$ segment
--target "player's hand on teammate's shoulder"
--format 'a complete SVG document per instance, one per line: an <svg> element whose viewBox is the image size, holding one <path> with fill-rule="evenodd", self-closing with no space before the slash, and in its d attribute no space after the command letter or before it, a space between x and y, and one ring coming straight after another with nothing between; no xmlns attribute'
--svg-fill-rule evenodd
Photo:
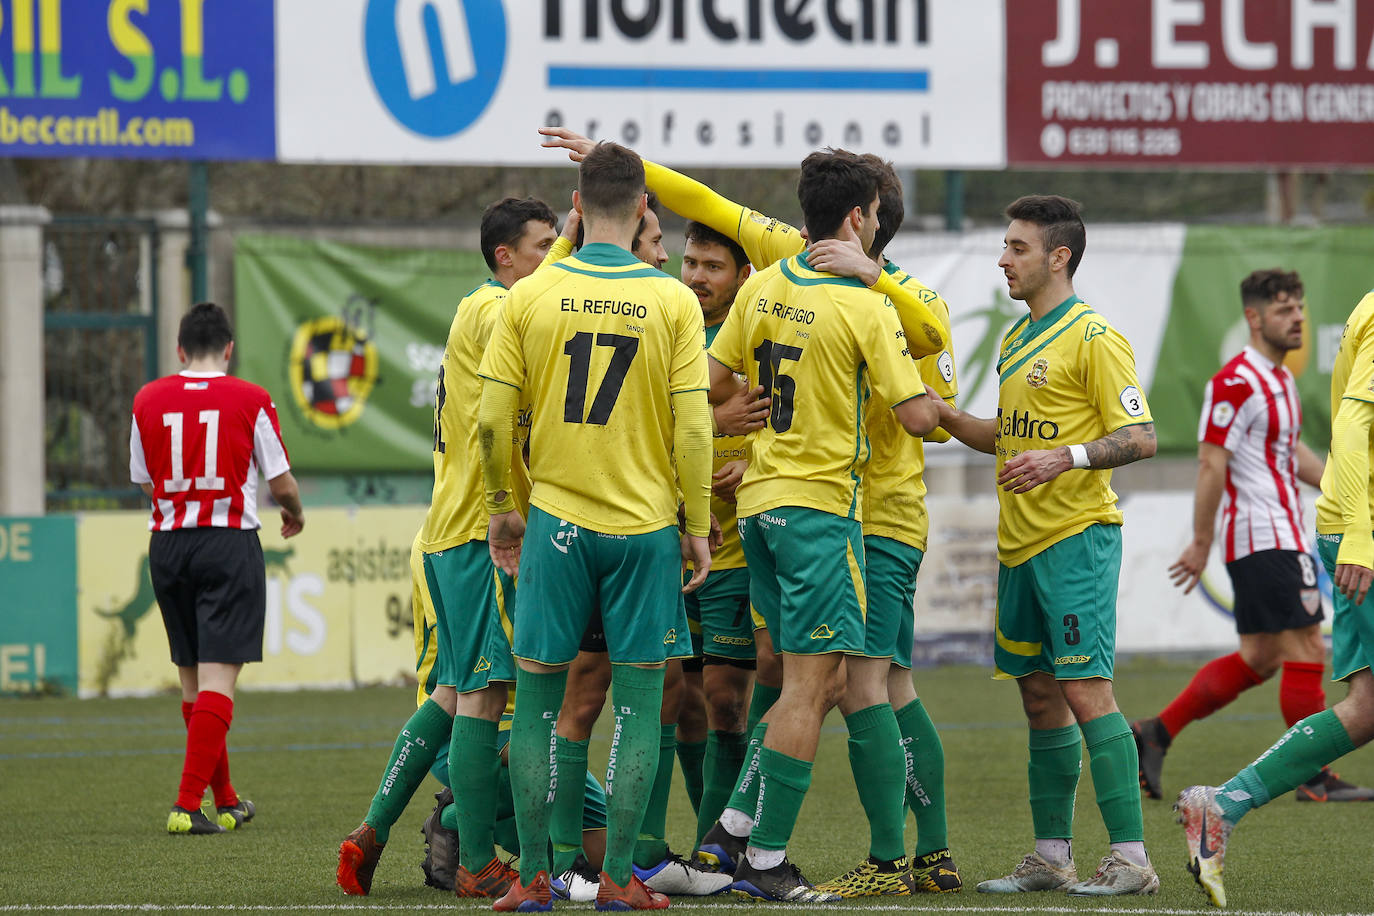
<svg viewBox="0 0 1374 916"><path fill-rule="evenodd" d="M1010 493L1024 493L1052 480L1072 466L1072 458L1064 447L1047 450L1027 450L1007 460L998 476L997 482L1000 487Z"/></svg>
<svg viewBox="0 0 1374 916"><path fill-rule="evenodd" d="M566 128L558 127L542 127L537 130L544 138L541 144L547 148L559 148L567 150L571 161L578 163L595 147L596 143L589 138Z"/></svg>
<svg viewBox="0 0 1374 916"><path fill-rule="evenodd" d="M807 249L807 262L815 270L841 276L857 278L867 286L872 286L879 278L882 269L865 253L860 239L850 233L848 237L823 239L810 244Z"/></svg>
<svg viewBox="0 0 1374 916"><path fill-rule="evenodd" d="M525 530L525 522L517 510L506 512L490 516L488 536L489 551L495 565L504 572L513 577L518 573L522 540Z"/></svg>
<svg viewBox="0 0 1374 916"><path fill-rule="evenodd" d="M712 409L717 430L722 434L736 436L745 435L763 428L766 423L771 406L771 397L764 397L765 390L761 385L751 389L746 385L741 385L738 390L725 401Z"/></svg>
<svg viewBox="0 0 1374 916"><path fill-rule="evenodd" d="M726 502L732 503L736 502L735 492L748 465L747 461L741 459L726 463L712 475L712 492L719 498Z"/></svg>
<svg viewBox="0 0 1374 916"><path fill-rule="evenodd" d="M1183 593L1188 594L1197 584L1206 565L1211 546L1210 542L1201 543L1194 538L1175 563L1170 566L1168 570L1172 584L1183 588Z"/></svg>
<svg viewBox="0 0 1374 916"><path fill-rule="evenodd" d="M303 509L294 513L285 507L281 507L280 512L282 521L281 534L282 538L290 538L300 533L303 529L305 522Z"/></svg>

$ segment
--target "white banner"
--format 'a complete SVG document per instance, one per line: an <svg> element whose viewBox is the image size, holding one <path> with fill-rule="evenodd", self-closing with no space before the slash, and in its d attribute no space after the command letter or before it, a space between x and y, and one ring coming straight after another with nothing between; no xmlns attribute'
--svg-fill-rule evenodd
<svg viewBox="0 0 1374 916"><path fill-rule="evenodd" d="M960 4L905 0L460 0L277 0L278 153L283 161L388 162L557 165L567 160L539 147L535 127L552 123L629 145L655 160L682 165L791 167L816 148L833 145L878 153L904 167L1001 168L1005 164L1003 11L1001 0L964 0Z"/></svg>
<svg viewBox="0 0 1374 916"><path fill-rule="evenodd" d="M1167 572L1192 537L1192 493L1157 491L1124 496L1120 504L1124 514L1122 559L1117 602L1117 652L1224 652L1237 646L1232 609L1233 592L1219 550L1214 549L1199 585L1187 596L1171 584ZM956 497L929 496L927 502L931 520L930 542L920 573L916 598L916 658L922 662L979 660L990 662L996 609L996 532L997 504L989 465L986 496ZM1318 561L1319 585L1327 618L1324 629L1330 631L1332 583ZM1314 523L1316 490L1303 487L1304 520L1309 529Z"/></svg>

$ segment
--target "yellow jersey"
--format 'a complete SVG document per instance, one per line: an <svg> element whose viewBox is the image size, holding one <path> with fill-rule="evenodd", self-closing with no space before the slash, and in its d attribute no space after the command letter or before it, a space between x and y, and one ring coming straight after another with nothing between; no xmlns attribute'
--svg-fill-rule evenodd
<svg viewBox="0 0 1374 916"><path fill-rule="evenodd" d="M802 506L861 521L860 479L871 452L863 426L864 407L871 388L884 408L926 393L890 301L857 281L811 270L803 254L780 261L747 279L710 349L711 356L729 369L745 375L750 386L762 385L772 399L769 423L751 439L750 464L737 491L737 512L742 518L782 506Z"/></svg>
<svg viewBox="0 0 1374 916"><path fill-rule="evenodd" d="M863 474L863 534L890 538L924 551L927 545L929 518L924 499L927 489L923 480L924 458L923 440L909 435L886 405L870 399L865 412L865 430L872 445L872 457ZM956 371L951 347L924 357L916 363L922 381L951 405L957 397ZM948 305L938 294L893 264L889 263L883 269L905 288L912 290L942 322L946 342L950 342Z"/></svg>
<svg viewBox="0 0 1374 916"><path fill-rule="evenodd" d="M658 194L663 205L686 218L696 220L736 240L744 250L752 265L760 270L780 260L800 254L806 249L806 243L798 230L786 223L742 206L724 197L697 181L645 159L646 185ZM915 357L937 352L948 344L948 332L942 333L937 318L925 303L895 281L889 273L883 271L872 289L889 298L908 337L909 349Z"/></svg>
<svg viewBox="0 0 1374 916"><path fill-rule="evenodd" d="M1347 320L1332 370L1331 391L1331 416L1334 423L1344 399L1374 403L1374 343L1374 290L1360 301ZM1345 536L1341 545L1339 562L1370 566L1374 560L1369 531L1347 530L1346 516L1360 517L1357 511L1348 511L1365 499L1374 513L1374 481L1351 481L1352 487L1362 483L1365 491L1341 492L1337 486L1337 464L1339 457L1334 450L1337 444L1333 439L1333 451L1326 462L1321 482L1321 492L1317 500L1317 531L1322 534L1340 534ZM1370 446L1370 467L1374 469L1374 446Z"/></svg>
<svg viewBox="0 0 1374 916"><path fill-rule="evenodd" d="M711 510L720 524L723 539L720 547L712 556L711 571L742 568L747 565L739 535L737 523L736 504L722 500L713 492L710 501ZM734 436L716 431L713 437L713 454L712 469L713 473L720 471L723 466L733 461L748 460L748 436ZM705 329L708 350L717 336L723 324L718 324Z"/></svg>
<svg viewBox="0 0 1374 916"><path fill-rule="evenodd" d="M1124 337L1074 295L1037 321L1025 315L1004 336L997 365L1000 379L995 453L998 474L1008 459L1027 450L1048 449L1095 440L1127 426L1154 422L1136 376L1133 351ZM1096 523L1121 525L1123 519L1111 484L1111 469L1069 470L1025 493L1013 494L999 488L998 555L1002 565L1016 566L1058 542Z"/></svg>
<svg viewBox="0 0 1374 916"><path fill-rule="evenodd" d="M574 524L607 534L639 534L676 524L677 502L672 454L674 425L672 394L708 389L702 316L698 300L682 283L648 266L617 245L587 244L577 255L546 266L515 284L498 319L480 368L482 377L520 389L523 403L534 404L530 441L531 504Z"/></svg>
<svg viewBox="0 0 1374 916"><path fill-rule="evenodd" d="M481 393L481 380L477 373L497 316L508 295L507 288L490 279L460 300L449 332L436 387L433 450L434 480L431 503L419 536L420 548L427 553L445 550L473 540L486 540L489 518L485 505L477 430L477 410ZM519 451L528 430L529 411L521 411L515 426L516 434L512 464L512 489L523 515L529 492L528 475Z"/></svg>

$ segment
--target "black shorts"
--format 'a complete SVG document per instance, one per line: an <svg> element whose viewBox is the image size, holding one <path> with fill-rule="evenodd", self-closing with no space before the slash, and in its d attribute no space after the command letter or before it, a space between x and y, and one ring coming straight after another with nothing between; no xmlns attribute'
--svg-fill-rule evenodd
<svg viewBox="0 0 1374 916"><path fill-rule="evenodd" d="M1238 634L1274 633L1307 627L1321 622L1324 618L1318 582L1316 560L1302 551L1271 549L1254 553L1226 564L1234 591L1234 614Z"/></svg>
<svg viewBox="0 0 1374 916"><path fill-rule="evenodd" d="M199 528L152 533L149 548L150 575L169 641L172 662L179 667L190 667L202 662L236 664L261 661L265 614L265 568L257 530Z"/></svg>
<svg viewBox="0 0 1374 916"><path fill-rule="evenodd" d="M606 653L608 649L600 607L596 606L589 616L588 621L579 645L580 651L595 653Z"/></svg>

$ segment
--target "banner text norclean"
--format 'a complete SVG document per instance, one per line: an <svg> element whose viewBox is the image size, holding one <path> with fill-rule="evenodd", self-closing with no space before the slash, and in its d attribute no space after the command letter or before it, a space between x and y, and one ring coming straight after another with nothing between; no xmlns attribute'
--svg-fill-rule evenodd
<svg viewBox="0 0 1374 916"><path fill-rule="evenodd" d="M816 147L839 145L878 152L902 166L998 167L1004 162L1002 4L996 0L968 0L957 8L924 0L828 0L824 3L730 0L335 0L329 17L319 17L311 0L281 0L279 10L279 155L287 161L399 161L560 165L566 160L539 147L534 128L548 122L628 144L652 158L676 164L792 166Z"/></svg>

